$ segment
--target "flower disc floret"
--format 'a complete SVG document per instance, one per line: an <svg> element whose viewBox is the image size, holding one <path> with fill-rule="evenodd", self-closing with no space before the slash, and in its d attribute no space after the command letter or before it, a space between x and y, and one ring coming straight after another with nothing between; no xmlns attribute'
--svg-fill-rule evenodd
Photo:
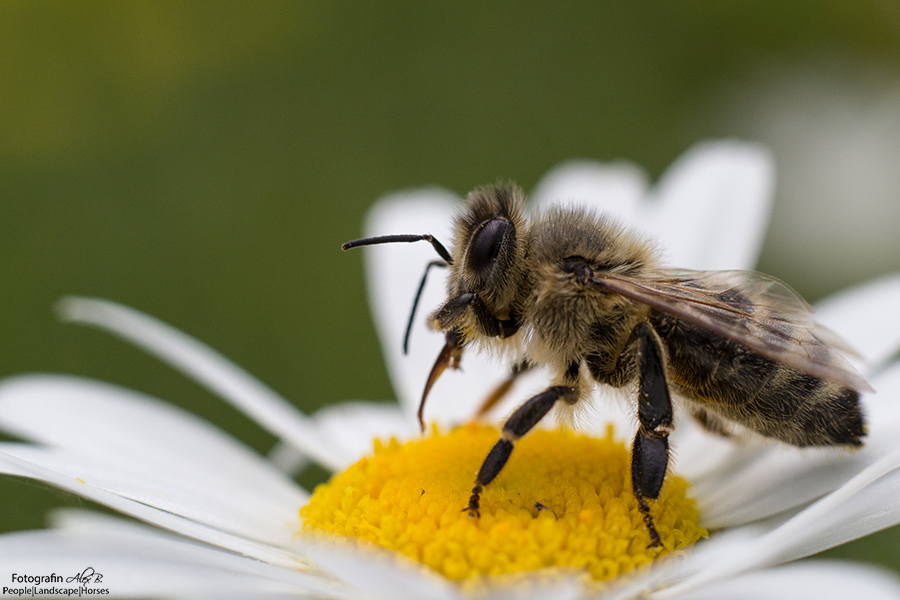
<svg viewBox="0 0 900 600"><path fill-rule="evenodd" d="M309 504L300 511L306 528L374 543L399 552L455 580L554 567L583 568L597 581L612 578L705 537L708 533L699 525L695 502L686 496L687 481L670 475L651 511L663 546L649 549L650 538L630 487L630 454L622 442L614 440L612 428L602 440L563 430L537 430L518 442L506 468L482 493L480 518L464 511L479 466L500 433L495 428L471 424L444 433L434 430L429 437L401 444L393 438L387 445L376 442L373 455L361 460L316 489Z"/></svg>

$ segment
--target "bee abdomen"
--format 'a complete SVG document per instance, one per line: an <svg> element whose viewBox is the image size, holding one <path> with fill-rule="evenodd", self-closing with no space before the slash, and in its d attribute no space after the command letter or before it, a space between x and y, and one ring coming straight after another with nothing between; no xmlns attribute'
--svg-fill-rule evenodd
<svg viewBox="0 0 900 600"><path fill-rule="evenodd" d="M678 393L718 416L739 424L763 435L798 446L860 445L865 434L864 420L857 391L786 366L692 324L683 322L664 314L654 312L650 318L668 352L668 374Z"/></svg>
<svg viewBox="0 0 900 600"><path fill-rule="evenodd" d="M797 446L861 445L864 434L864 421L859 402L859 393L833 382L822 379L773 362L772 368L775 375L770 383L749 400L746 407L751 416L750 421L757 424L755 429L764 435L777 438Z"/></svg>

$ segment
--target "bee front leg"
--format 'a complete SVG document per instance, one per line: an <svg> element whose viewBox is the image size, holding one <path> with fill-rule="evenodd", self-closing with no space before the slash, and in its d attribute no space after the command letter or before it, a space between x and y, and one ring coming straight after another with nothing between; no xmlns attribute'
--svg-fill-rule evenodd
<svg viewBox="0 0 900 600"><path fill-rule="evenodd" d="M578 387L561 385L563 386L554 386L531 398L516 410L504 424L500 438L495 444L483 462L476 479L466 510L473 517L480 516L480 496L484 486L488 485L500 472L506 463L512 451L514 443L534 427L549 411L558 400L564 399L573 403L578 397Z"/></svg>
<svg viewBox="0 0 900 600"><path fill-rule="evenodd" d="M657 500L663 484L669 459L668 436L672 428L672 406L665 371L665 360L660 340L648 323L639 323L632 332L632 339L638 344L639 358L639 404L638 415L640 424L633 443L632 452L632 477L633 491L651 538L651 547L661 546L661 541L652 519L646 498Z"/></svg>
<svg viewBox="0 0 900 600"><path fill-rule="evenodd" d="M452 329L447 332L445 345L438 356L432 368L427 380L420 402L417 415L422 433L426 428L424 420L424 407L431 388L447 367L458 370L460 363L464 346L462 339L458 330Z"/></svg>

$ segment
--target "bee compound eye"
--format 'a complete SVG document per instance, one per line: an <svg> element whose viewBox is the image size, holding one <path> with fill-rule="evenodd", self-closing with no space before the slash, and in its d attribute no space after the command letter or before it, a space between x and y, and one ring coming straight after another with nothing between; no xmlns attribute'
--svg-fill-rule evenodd
<svg viewBox="0 0 900 600"><path fill-rule="evenodd" d="M492 267L506 239L514 239L515 233L515 228L511 222L503 218L493 218L483 223L475 233L470 244L467 259L467 266L482 276L486 276Z"/></svg>

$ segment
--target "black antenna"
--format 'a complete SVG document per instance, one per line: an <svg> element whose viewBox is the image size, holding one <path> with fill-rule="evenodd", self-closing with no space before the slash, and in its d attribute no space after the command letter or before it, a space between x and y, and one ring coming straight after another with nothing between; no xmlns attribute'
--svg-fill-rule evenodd
<svg viewBox="0 0 900 600"><path fill-rule="evenodd" d="M426 282L429 270L433 267L440 267L444 268L448 266L447 263L440 261L432 261L427 265L420 282L414 299L404 337L403 346L403 354L406 355L408 354L409 341L416 311Z"/></svg>
<svg viewBox="0 0 900 600"><path fill-rule="evenodd" d="M405 332L403 344L403 351L404 355L408 354L409 339L417 307L424 288L429 270L433 267L446 267L452 264L453 260L450 254L442 244L430 234L398 234L372 237L348 241L341 246L343 250L365 246L390 243L428 241L443 260L430 262L427 266L418 287L414 300Z"/></svg>
<svg viewBox="0 0 900 600"><path fill-rule="evenodd" d="M430 234L402 234L398 235L387 235L348 241L341 246L343 250L364 246L389 243L427 241L431 243L435 250L448 265L453 263L453 259L444 246L435 238Z"/></svg>

